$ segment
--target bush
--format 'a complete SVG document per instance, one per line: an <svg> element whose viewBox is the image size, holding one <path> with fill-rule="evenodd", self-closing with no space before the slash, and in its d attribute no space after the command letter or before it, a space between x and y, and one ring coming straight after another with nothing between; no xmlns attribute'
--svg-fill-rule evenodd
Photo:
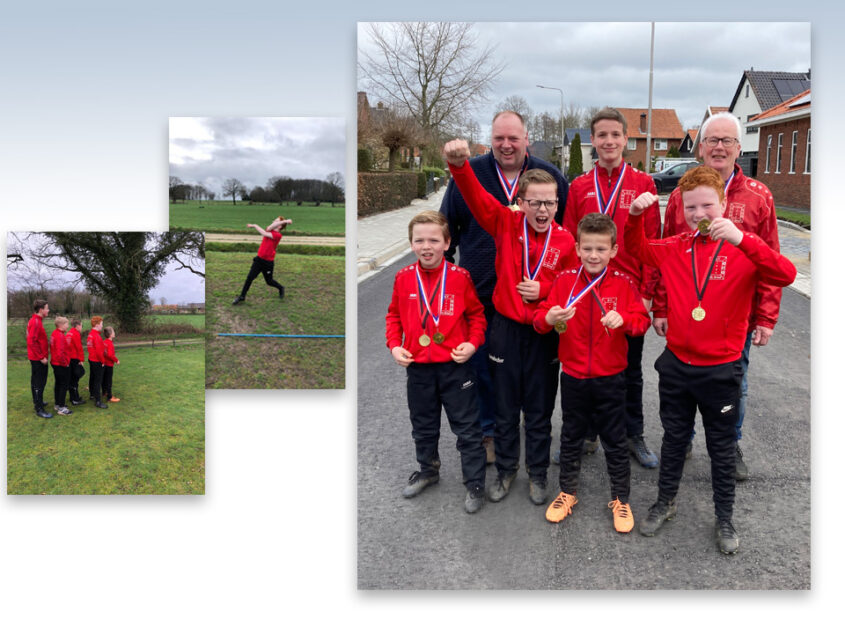
<svg viewBox="0 0 845 634"><path fill-rule="evenodd" d="M358 172L368 172L372 170L373 166L373 156L371 151L367 148L358 148Z"/></svg>
<svg viewBox="0 0 845 634"><path fill-rule="evenodd" d="M401 208L409 205L412 200L417 198L418 180L418 173L410 172L374 173L366 173L358 172L358 217L374 213Z"/></svg>
<svg viewBox="0 0 845 634"><path fill-rule="evenodd" d="M341 246L327 245L314 245L288 244L280 243L277 248L277 253L282 254L312 255L325 256L345 256L345 247ZM240 242L232 243L207 242L205 246L206 251L225 252L246 252L253 253L256 249L255 243L244 243Z"/></svg>

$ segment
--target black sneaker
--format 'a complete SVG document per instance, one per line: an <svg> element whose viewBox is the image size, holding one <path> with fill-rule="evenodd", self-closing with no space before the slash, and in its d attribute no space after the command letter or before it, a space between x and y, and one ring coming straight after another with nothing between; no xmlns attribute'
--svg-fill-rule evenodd
<svg viewBox="0 0 845 634"><path fill-rule="evenodd" d="M510 487L518 472L514 471L503 475L500 472L495 482L489 487L487 493L488 499L492 502L500 502L508 493Z"/></svg>
<svg viewBox="0 0 845 634"><path fill-rule="evenodd" d="M95 407L103 409L108 409L108 406L100 400L97 400L95 403Z"/></svg>
<svg viewBox="0 0 845 634"><path fill-rule="evenodd" d="M285 295L285 291L284 286L281 286L281 287L278 292L279 292L279 298L282 299L283 299Z"/></svg>
<svg viewBox="0 0 845 634"><path fill-rule="evenodd" d="M745 481L748 477L748 469L743 459L743 454L737 442L736 449L736 459L734 476L736 481Z"/></svg>
<svg viewBox="0 0 845 634"><path fill-rule="evenodd" d="M722 553L730 555L734 554L738 551L739 545L739 538L737 533L732 524L731 519L717 519L715 525L716 539L717 545Z"/></svg>
<svg viewBox="0 0 845 634"><path fill-rule="evenodd" d="M406 486L402 492L403 498L413 498L430 485L437 483L439 480L439 474L435 473L428 476L423 476L420 471L415 471L410 477Z"/></svg>
<svg viewBox="0 0 845 634"><path fill-rule="evenodd" d="M43 408L36 409L36 415L42 418L49 419L53 417L53 415L48 412L42 407Z"/></svg>
<svg viewBox="0 0 845 634"><path fill-rule="evenodd" d="M541 505L545 503L547 499L547 483L544 481L529 480L529 497L532 503L536 505Z"/></svg>
<svg viewBox="0 0 845 634"><path fill-rule="evenodd" d="M234 299L232 303L232 305L236 305L245 301L245 297L239 295L239 296Z"/></svg>
<svg viewBox="0 0 845 634"><path fill-rule="evenodd" d="M642 535L649 537L653 536L666 521L672 520L675 516L677 511L677 507L674 500L667 503L659 500L650 507L646 519L640 522L639 530Z"/></svg>
<svg viewBox="0 0 845 634"><path fill-rule="evenodd" d="M628 438L628 444L629 450L635 457L642 467L652 469L658 467L658 458L653 452L648 449L642 436L634 437Z"/></svg>
<svg viewBox="0 0 845 634"><path fill-rule="evenodd" d="M480 510L483 505L484 495L484 490L482 486L478 485L475 485L468 487L464 504L466 513L473 514Z"/></svg>

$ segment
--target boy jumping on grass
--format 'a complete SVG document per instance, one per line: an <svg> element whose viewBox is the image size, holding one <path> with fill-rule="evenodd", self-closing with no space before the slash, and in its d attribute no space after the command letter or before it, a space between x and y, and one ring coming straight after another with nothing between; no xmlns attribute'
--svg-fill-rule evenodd
<svg viewBox="0 0 845 634"><path fill-rule="evenodd" d="M264 277L266 284L278 290L280 299L284 297L284 287L273 279L274 260L276 253L276 248L282 236L278 230L292 223L292 219L285 219L280 216L270 224L265 229L255 224L248 224L246 228L253 228L263 236L257 255L254 259L241 292L231 304L236 305L244 301L253 281L261 273Z"/></svg>

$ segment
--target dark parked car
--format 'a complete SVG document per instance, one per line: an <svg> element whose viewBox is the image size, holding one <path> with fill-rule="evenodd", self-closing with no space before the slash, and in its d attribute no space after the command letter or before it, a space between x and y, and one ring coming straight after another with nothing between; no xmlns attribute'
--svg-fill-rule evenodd
<svg viewBox="0 0 845 634"><path fill-rule="evenodd" d="M690 162L675 164L659 172L652 174L656 189L658 194L671 192L676 187L678 182L685 172L692 168L701 165L697 162L691 160Z"/></svg>

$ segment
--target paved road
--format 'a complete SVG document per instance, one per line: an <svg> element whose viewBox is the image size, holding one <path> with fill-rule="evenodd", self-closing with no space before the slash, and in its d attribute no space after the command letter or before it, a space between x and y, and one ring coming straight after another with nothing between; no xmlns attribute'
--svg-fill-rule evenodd
<svg viewBox="0 0 845 634"><path fill-rule="evenodd" d="M751 351L750 397L742 444L751 473L750 479L738 485L734 519L741 538L740 552L732 558L719 554L714 542L709 463L700 433L680 487L678 517L653 538L615 534L608 508L609 488L602 451L583 460L579 502L572 516L558 526L545 522L544 507L533 506L527 498L527 476L521 469L510 495L498 505L489 503L474 517L463 512L464 493L455 442L444 416L441 443L441 482L413 500L404 500L399 493L415 466L405 394L404 370L393 362L384 344L384 318L396 269L412 261L408 256L358 285L359 314L358 473L358 583L360 588L445 589L459 588L590 589L808 589L810 585L810 299L789 288L784 291L780 322L768 347ZM661 434L658 416L657 377L652 365L664 343L652 332L647 336L644 354L646 438L650 446L658 450ZM632 463L632 509L640 520L656 497L657 472ZM555 411L553 447L559 442L560 408ZM550 484L557 482L558 468L549 468ZM487 472L488 481L496 475L492 465Z"/></svg>
<svg viewBox="0 0 845 634"><path fill-rule="evenodd" d="M284 244L305 244L331 246L344 246L346 241L345 236L292 236L284 235L282 242ZM216 242L231 243L240 242L259 243L263 237L258 234L237 234L215 233L206 233L205 236L207 242Z"/></svg>

